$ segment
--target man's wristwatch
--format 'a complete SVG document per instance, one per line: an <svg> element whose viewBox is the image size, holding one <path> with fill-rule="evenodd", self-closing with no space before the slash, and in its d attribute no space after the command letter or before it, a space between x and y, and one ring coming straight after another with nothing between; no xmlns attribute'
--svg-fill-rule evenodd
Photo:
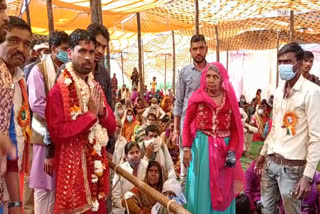
<svg viewBox="0 0 320 214"><path fill-rule="evenodd" d="M22 207L22 202L20 201L13 201L15 202L10 202L8 203L8 207L9 209L15 207Z"/></svg>

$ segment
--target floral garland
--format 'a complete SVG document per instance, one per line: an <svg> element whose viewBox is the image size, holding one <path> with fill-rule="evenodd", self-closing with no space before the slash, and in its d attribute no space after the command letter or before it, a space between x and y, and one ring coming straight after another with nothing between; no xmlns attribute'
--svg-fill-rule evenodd
<svg viewBox="0 0 320 214"><path fill-rule="evenodd" d="M95 212L99 210L99 204L98 200L105 198L104 185L104 175L106 168L104 164L104 159L101 152L102 148L106 146L108 141L108 137L107 130L100 125L98 120L90 129L88 137L88 143L85 147L86 160L88 165L89 172L92 172L91 176L92 188L91 194L92 198L92 211ZM88 112L88 104L90 97L90 92L94 86L93 74L89 74L87 83L74 73L72 63L68 63L65 68L63 72L64 78L64 83L67 87L69 92L69 102L71 119L76 120L78 116L79 116Z"/></svg>

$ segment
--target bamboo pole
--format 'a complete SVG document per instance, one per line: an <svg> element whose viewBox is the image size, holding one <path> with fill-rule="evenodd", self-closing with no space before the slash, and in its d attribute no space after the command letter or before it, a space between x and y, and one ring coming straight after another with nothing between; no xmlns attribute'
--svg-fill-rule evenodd
<svg viewBox="0 0 320 214"><path fill-rule="evenodd" d="M140 97L143 97L143 83L142 66L142 55L141 38L141 26L140 17L140 13L136 13L137 21L137 28L138 34L137 33L138 45L138 60L139 74L140 90Z"/></svg>
<svg viewBox="0 0 320 214"><path fill-rule="evenodd" d="M279 63L278 65L278 60L275 61L277 61L276 66L277 75L276 78L276 87L278 87L279 83L279 71L278 67ZM277 49L277 54L278 56L279 48L279 32L277 29L277 37L276 35L277 39L276 43Z"/></svg>
<svg viewBox="0 0 320 214"><path fill-rule="evenodd" d="M90 0L90 7L91 19L91 23L103 24L102 23L102 19L101 4L101 0Z"/></svg>
<svg viewBox="0 0 320 214"><path fill-rule="evenodd" d="M226 69L228 73L229 69L228 71L229 66L229 44L226 52Z"/></svg>
<svg viewBox="0 0 320 214"><path fill-rule="evenodd" d="M174 201L172 201L148 185L125 170L120 167L115 165L112 161L109 160L108 163L109 163L109 167L112 169L121 176L125 178L134 185L140 190L149 196L154 200L155 200L161 204L162 206L167 207L169 203L169 208L170 212L172 212L176 214L191 214L190 212L186 210L181 206Z"/></svg>
<svg viewBox="0 0 320 214"><path fill-rule="evenodd" d="M216 61L219 62L220 60L220 56L219 47L220 49L219 44L220 46L219 40L219 36L218 27L219 26L215 25L215 30L216 44Z"/></svg>
<svg viewBox="0 0 320 214"><path fill-rule="evenodd" d="M166 88L167 90L166 86L166 82L167 70L167 54L165 54L165 64L164 79L164 90L166 94Z"/></svg>
<svg viewBox="0 0 320 214"><path fill-rule="evenodd" d="M122 72L123 86L124 84L124 68L123 57L123 53L121 50L121 66Z"/></svg>
<svg viewBox="0 0 320 214"><path fill-rule="evenodd" d="M294 32L294 11L291 10L290 13L290 42L294 42L295 38L293 37L295 37Z"/></svg>
<svg viewBox="0 0 320 214"><path fill-rule="evenodd" d="M199 4L198 0L194 0L195 8L195 35L199 35Z"/></svg>
<svg viewBox="0 0 320 214"><path fill-rule="evenodd" d="M27 22L30 27L31 27L31 21L29 8L29 4L28 0L25 0L25 9L27 18Z"/></svg>
<svg viewBox="0 0 320 214"><path fill-rule="evenodd" d="M144 62L145 56L143 44L143 39L141 45L142 49L141 47L142 51L142 83L141 83L144 87L145 79L145 60Z"/></svg>
<svg viewBox="0 0 320 214"><path fill-rule="evenodd" d="M172 32L172 36L173 52L172 56L173 66L173 70L172 85L172 92L175 93L175 84L176 80L175 82L176 72L176 59L175 44L175 35L173 30Z"/></svg>
<svg viewBox="0 0 320 214"><path fill-rule="evenodd" d="M90 7L91 19L91 23L95 23L103 25L102 12L101 0L90 0ZM110 42L108 39L106 50L107 48L107 53L106 57L107 63L107 71L109 72L110 78L112 75L111 76L111 72L110 49Z"/></svg>
<svg viewBox="0 0 320 214"><path fill-rule="evenodd" d="M51 35L51 34L54 30L54 22L53 13L52 4L52 0L46 0L47 7L48 23L49 35Z"/></svg>
<svg viewBox="0 0 320 214"><path fill-rule="evenodd" d="M112 76L111 73L111 67L110 52L110 41L108 41L107 44L107 53L106 57L107 61L107 70L109 71L110 77Z"/></svg>

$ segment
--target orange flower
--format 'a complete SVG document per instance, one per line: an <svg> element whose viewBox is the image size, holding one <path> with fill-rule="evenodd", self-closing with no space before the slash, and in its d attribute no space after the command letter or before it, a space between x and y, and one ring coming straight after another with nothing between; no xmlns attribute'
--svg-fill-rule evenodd
<svg viewBox="0 0 320 214"><path fill-rule="evenodd" d="M295 127L297 124L298 117L297 117L296 113L292 112L288 112L284 115L283 122L284 127L291 131L292 135L294 136L296 134Z"/></svg>
<svg viewBox="0 0 320 214"><path fill-rule="evenodd" d="M71 113L75 113L80 111L80 107L78 106L73 105L75 106L71 107L70 106L70 111Z"/></svg>

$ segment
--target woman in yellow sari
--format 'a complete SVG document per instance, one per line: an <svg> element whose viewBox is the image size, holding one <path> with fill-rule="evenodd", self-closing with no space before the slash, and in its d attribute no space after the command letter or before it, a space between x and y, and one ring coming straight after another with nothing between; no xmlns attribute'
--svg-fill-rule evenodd
<svg viewBox="0 0 320 214"><path fill-rule="evenodd" d="M139 122L136 120L135 115L132 109L130 108L129 107L126 111L124 116L122 120L122 130L121 132L123 137L125 137L127 141L133 141L134 139L134 131L135 127L139 125Z"/></svg>

